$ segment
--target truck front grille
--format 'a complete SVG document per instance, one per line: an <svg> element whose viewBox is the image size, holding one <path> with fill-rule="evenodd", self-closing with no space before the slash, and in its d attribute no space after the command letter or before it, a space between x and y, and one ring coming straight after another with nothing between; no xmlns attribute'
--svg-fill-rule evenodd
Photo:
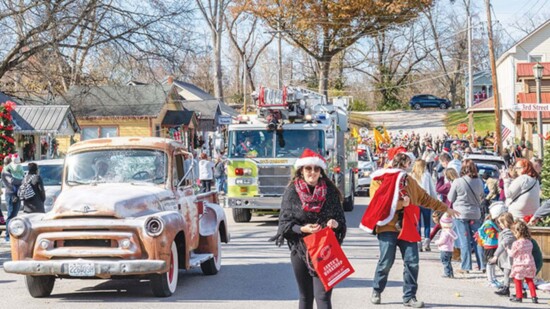
<svg viewBox="0 0 550 309"><path fill-rule="evenodd" d="M258 187L260 195L267 196L280 196L283 194L286 187L290 181L292 171L290 166L258 166Z"/></svg>
<svg viewBox="0 0 550 309"><path fill-rule="evenodd" d="M62 247L112 247L112 241L108 239L75 239L73 240L69 240L59 241L63 243Z"/></svg>

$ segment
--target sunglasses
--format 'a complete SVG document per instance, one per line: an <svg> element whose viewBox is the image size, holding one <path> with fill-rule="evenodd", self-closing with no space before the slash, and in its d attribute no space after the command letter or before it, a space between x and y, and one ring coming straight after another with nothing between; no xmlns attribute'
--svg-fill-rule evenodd
<svg viewBox="0 0 550 309"><path fill-rule="evenodd" d="M316 172L320 172L320 167L316 166L305 166L304 169L309 172L313 171Z"/></svg>

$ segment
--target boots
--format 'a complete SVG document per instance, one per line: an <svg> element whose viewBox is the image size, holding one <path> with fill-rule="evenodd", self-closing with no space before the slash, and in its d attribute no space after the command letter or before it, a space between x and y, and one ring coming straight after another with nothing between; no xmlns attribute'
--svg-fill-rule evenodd
<svg viewBox="0 0 550 309"><path fill-rule="evenodd" d="M428 238L426 239L424 239L424 245L423 243L424 251L429 252L431 251L430 244L430 239Z"/></svg>
<svg viewBox="0 0 550 309"><path fill-rule="evenodd" d="M461 261L460 249L458 248L454 248L453 251L452 257L452 261Z"/></svg>

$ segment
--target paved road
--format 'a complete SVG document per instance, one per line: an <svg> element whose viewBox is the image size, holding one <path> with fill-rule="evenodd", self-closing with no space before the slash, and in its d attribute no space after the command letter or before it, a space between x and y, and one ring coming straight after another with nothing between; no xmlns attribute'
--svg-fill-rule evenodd
<svg viewBox="0 0 550 309"><path fill-rule="evenodd" d="M277 248L266 240L276 232L277 220L273 217L254 217L251 223L244 224L231 222L232 242L223 248L223 270L216 276L203 276L200 271L181 272L176 294L169 298L153 298L147 281L126 280L122 281L96 280L57 280L51 297L44 299L33 299L27 293L22 276L0 272L1 308L8 308L144 308L183 308L264 309L297 308L298 293L289 262L289 253L286 247ZM492 289L484 284L484 276L480 273L449 279L440 278L442 271L437 252L421 252L421 265L418 298L427 302L427 307L436 308L548 308L549 294L540 293L541 304L524 303L520 305L510 303L507 299L493 295ZM349 229L344 248L357 272L334 289L333 308L374 308L369 302L372 280L378 252L376 239L357 228L368 201L367 197L359 197L354 212L347 213ZM402 263L398 258L391 273L387 289L382 296L382 305L375 308L403 308L401 301L402 279ZM0 265L10 257L6 244L0 246Z"/></svg>
<svg viewBox="0 0 550 309"><path fill-rule="evenodd" d="M388 130L393 133L396 133L400 130L407 132L415 131L414 132L423 134L428 133L438 135L445 133L445 129L444 120L447 112L439 110L422 110L418 111L399 111L377 112L363 112L360 114L365 114L369 116L373 126L385 125Z"/></svg>

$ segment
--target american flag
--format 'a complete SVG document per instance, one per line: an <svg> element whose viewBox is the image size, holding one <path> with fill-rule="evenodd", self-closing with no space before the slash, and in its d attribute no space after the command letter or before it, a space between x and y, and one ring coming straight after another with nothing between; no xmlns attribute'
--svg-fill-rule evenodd
<svg viewBox="0 0 550 309"><path fill-rule="evenodd" d="M501 130L502 140L506 140L506 139L509 135L511 132L511 130L506 127L507 126L501 125Z"/></svg>

